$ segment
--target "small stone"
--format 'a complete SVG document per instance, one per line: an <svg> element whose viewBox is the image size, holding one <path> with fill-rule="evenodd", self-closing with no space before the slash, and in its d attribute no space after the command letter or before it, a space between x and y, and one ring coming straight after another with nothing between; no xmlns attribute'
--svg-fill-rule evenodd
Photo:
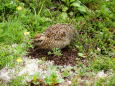
<svg viewBox="0 0 115 86"><path fill-rule="evenodd" d="M103 77L107 77L107 73L106 75L103 70L100 72L98 72L96 77L103 78Z"/></svg>

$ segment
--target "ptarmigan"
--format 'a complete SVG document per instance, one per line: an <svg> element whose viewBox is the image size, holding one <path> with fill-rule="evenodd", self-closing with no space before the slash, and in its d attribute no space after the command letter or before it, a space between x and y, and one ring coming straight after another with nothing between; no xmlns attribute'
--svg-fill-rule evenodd
<svg viewBox="0 0 115 86"><path fill-rule="evenodd" d="M77 31L72 25L68 24L56 24L54 25L53 25L47 28L45 32L41 34L36 35L34 39L33 38L33 42L34 46L35 46L40 49L49 49L50 50L54 48L60 48L61 49L65 47L70 44L75 37L76 37L77 33Z"/></svg>

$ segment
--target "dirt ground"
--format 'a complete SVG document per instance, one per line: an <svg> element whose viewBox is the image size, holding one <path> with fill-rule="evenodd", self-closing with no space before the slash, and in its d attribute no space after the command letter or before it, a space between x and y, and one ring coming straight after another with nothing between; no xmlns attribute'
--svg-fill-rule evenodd
<svg viewBox="0 0 115 86"><path fill-rule="evenodd" d="M46 61L49 60L47 61L51 60L49 61L54 61L54 64L57 65L61 65L61 66L65 65L69 65L74 66L78 63L77 59L81 57L78 56L78 51L75 49L71 49L67 47L61 50L62 55L60 56L52 55L48 55L49 50L44 50L40 49L32 48L28 50L28 56L32 57L30 58L34 58L45 59ZM40 82L40 85L36 85L31 82L30 81L30 86L47 86L49 85L45 85L45 83L41 81L37 80ZM85 64L87 64L87 60L85 59L81 59L81 63L82 62ZM53 85L56 86L60 86L58 82L57 84Z"/></svg>
<svg viewBox="0 0 115 86"><path fill-rule="evenodd" d="M32 56L30 57L35 58L44 59L45 57L45 60L49 60L54 61L54 64L59 65L69 65L74 66L76 63L76 58L78 57L77 52L78 51L74 49L70 49L67 47L61 50L62 55L60 56L52 55L48 55L48 52L50 51L46 50L39 49L33 48L32 50L32 48L28 50L28 56Z"/></svg>

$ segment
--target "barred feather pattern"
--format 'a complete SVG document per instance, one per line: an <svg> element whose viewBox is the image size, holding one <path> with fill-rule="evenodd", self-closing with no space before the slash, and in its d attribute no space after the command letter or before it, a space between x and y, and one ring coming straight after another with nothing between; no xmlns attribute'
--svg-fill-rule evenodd
<svg viewBox="0 0 115 86"><path fill-rule="evenodd" d="M61 49L70 44L70 42L74 39L77 34L77 30L71 25L69 24L57 24L53 25L49 27L48 27L44 33L40 34L39 35L35 37L34 44L36 46L39 48L43 49L47 49L60 48ZM39 42L38 39L39 41L41 37L44 37L44 39L41 39L43 40Z"/></svg>

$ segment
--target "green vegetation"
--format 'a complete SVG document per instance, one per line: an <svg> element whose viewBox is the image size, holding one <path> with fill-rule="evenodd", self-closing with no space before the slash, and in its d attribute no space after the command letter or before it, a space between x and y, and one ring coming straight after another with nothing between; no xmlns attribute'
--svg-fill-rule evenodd
<svg viewBox="0 0 115 86"><path fill-rule="evenodd" d="M48 55L52 55L52 54L57 56L61 56L62 54L61 55L61 50L57 48L54 48L51 53L51 51L48 52Z"/></svg>
<svg viewBox="0 0 115 86"><path fill-rule="evenodd" d="M78 55L80 59L84 59L88 60L88 66L84 64L81 60L76 65L79 69L78 73L80 77L85 75L90 71L97 73L98 72L103 70L106 71L113 70L111 71L115 72L115 1L113 0L0 0L0 69L4 68L6 66L12 67L19 62L17 59L21 58L27 54L27 49L33 46L31 44L31 40L37 33L41 33L47 29L47 27L53 24L60 23L69 23L74 25L78 31L79 33L78 39L76 39L75 43L71 46L77 50L78 50ZM114 80L115 82L114 75L113 76L106 78L100 79L96 81L94 86L113 86L115 85ZM58 76L56 75L54 71L50 77L46 77L45 82L44 80L45 84L46 84L51 86L61 82L61 79L57 79ZM53 54L59 56L63 55L62 54L60 49L54 49L53 51L48 53L49 55ZM10 83L10 86L24 86L17 80L12 81L12 83ZM72 82L73 86L76 86L75 81L76 83L78 82L75 77ZM62 76L66 76L70 75L68 71L66 71L61 74L65 74ZM23 77L19 78L20 79Z"/></svg>

